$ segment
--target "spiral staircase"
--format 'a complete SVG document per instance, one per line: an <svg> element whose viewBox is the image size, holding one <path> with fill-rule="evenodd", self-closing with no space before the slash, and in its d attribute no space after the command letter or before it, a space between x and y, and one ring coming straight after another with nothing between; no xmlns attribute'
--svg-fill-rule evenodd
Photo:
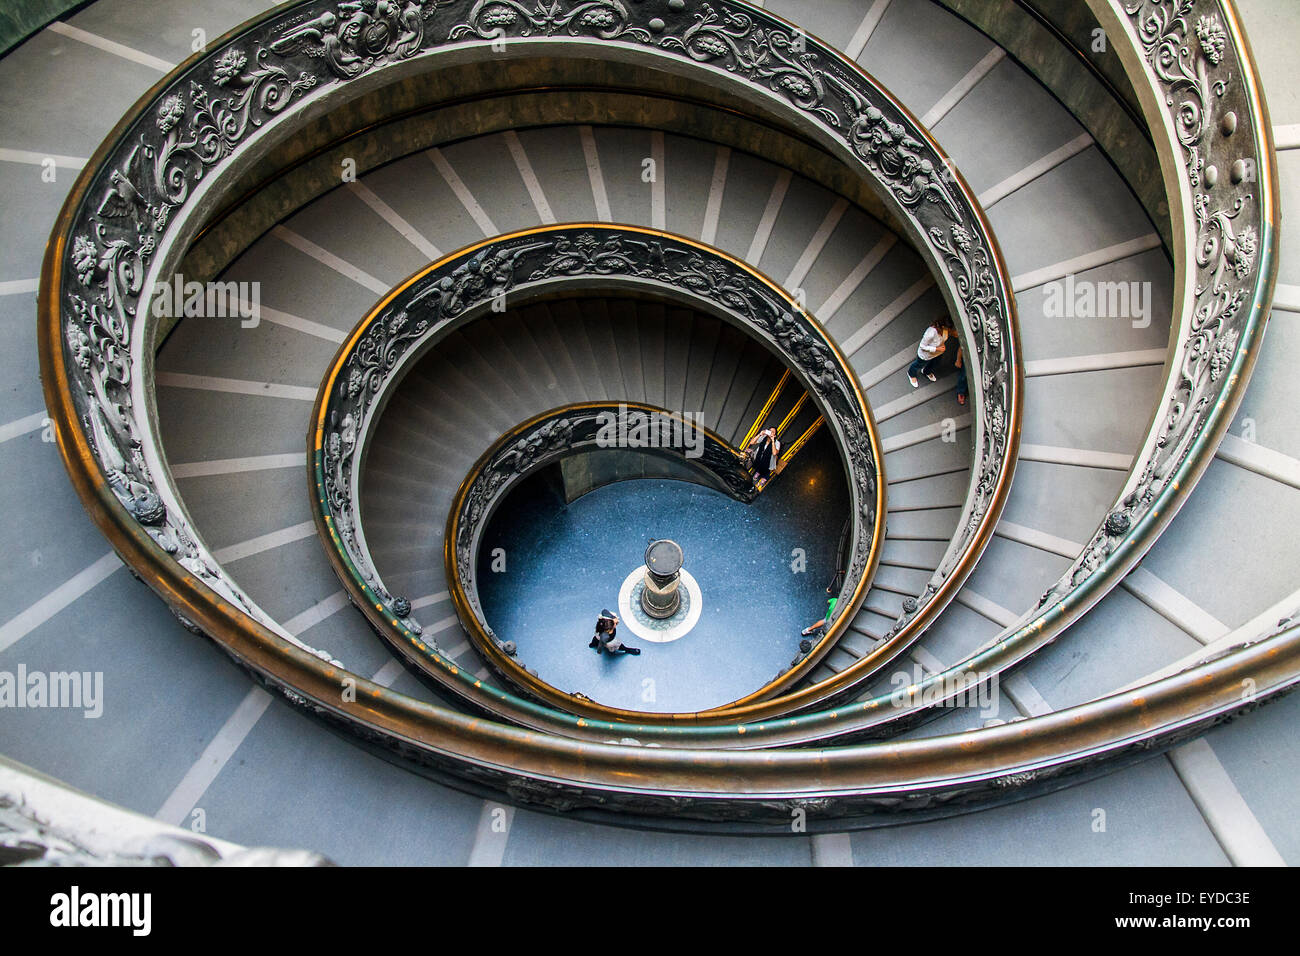
<svg viewBox="0 0 1300 956"><path fill-rule="evenodd" d="M929 0L362 4L96 0L39 29L1 58L0 189L6 201L0 298L10 336L0 454L11 495L0 576L0 672L103 672L103 717L47 706L0 711L0 740L11 796L30 768L137 814L244 845L302 847L346 864L1287 864L1300 857L1294 814L1296 634L1300 449L1287 344L1300 302L1300 274L1279 209L1297 194L1300 111L1290 47L1297 16L1285 0L991 5ZM860 498L855 569L833 627L757 693L711 713L620 714L538 683L500 654L457 575L452 517L511 431L544 411L620 401L689 412L735 449L761 425L789 420L787 445L823 417L844 465L879 476L882 513ZM805 317L868 411L861 445L790 341L673 293L659 264L637 288L610 289L605 271L469 315L382 366L373 421L357 438L348 513L324 492L358 347L446 265L478 270L493 249L607 229L716 257ZM860 168L782 110L816 112L805 68L835 52L870 78L898 104L898 126L864 120ZM160 263L188 278L257 285L259 314L145 321L141 277ZM972 396L959 406L951 364L915 389L904 374L927 323L945 311L959 319ZM1054 300L1062 286L1133 290L1126 314L1091 316ZM880 138L941 159L881 189ZM986 247L983 324L952 267ZM958 241L935 242L932 224L948 205L974 225ZM682 36L680 69L637 52L663 36ZM766 31L737 41L728 74L710 60L745 21ZM211 108L211 141L190 113L226 90L234 113ZM84 314L69 305L74 283L111 290ZM133 260L111 241L117 227L149 239ZM94 349L117 371L72 382ZM132 445L115 416L129 392L139 427ZM167 151L199 156L168 179ZM130 183L123 161L160 174ZM90 215L104 228L83 251Z"/></svg>

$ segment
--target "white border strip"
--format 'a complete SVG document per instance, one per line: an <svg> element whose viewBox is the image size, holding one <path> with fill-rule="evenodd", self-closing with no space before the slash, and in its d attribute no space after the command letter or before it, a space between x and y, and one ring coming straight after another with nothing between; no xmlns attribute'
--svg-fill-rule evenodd
<svg viewBox="0 0 1300 956"><path fill-rule="evenodd" d="M927 272L842 343L841 348L843 354L850 357L864 346L886 326L924 295L935 283L934 277Z"/></svg>
<svg viewBox="0 0 1300 956"><path fill-rule="evenodd" d="M546 198L540 181L527 155L524 147L516 131L511 129L504 132L504 139L541 222L545 224L555 224L557 221Z"/></svg>
<svg viewBox="0 0 1300 956"><path fill-rule="evenodd" d="M163 73L171 72L175 64L125 45L71 25L62 21L54 21L46 27L50 32L55 33Z"/></svg>
<svg viewBox="0 0 1300 956"><path fill-rule="evenodd" d="M39 278L29 279L0 281L0 296L17 294L34 293L38 291L40 282Z"/></svg>
<svg viewBox="0 0 1300 956"><path fill-rule="evenodd" d="M654 166L654 176L651 182L651 221L653 229L666 230L666 180L665 137L662 130L654 130L651 134L651 156Z"/></svg>
<svg viewBox="0 0 1300 956"><path fill-rule="evenodd" d="M0 444L40 429L48 419L46 411L41 411L9 423L0 426Z"/></svg>
<svg viewBox="0 0 1300 956"><path fill-rule="evenodd" d="M798 288L814 265L849 206L847 199L838 198L828 211L819 227L784 282L785 289L792 290Z"/></svg>
<svg viewBox="0 0 1300 956"><path fill-rule="evenodd" d="M321 246L283 225L276 225L271 229L270 234L343 276L379 295L387 294L391 285L384 282L327 250Z"/></svg>
<svg viewBox="0 0 1300 956"><path fill-rule="evenodd" d="M1276 283L1272 303L1272 309L1292 312L1300 312L1300 286Z"/></svg>
<svg viewBox="0 0 1300 956"><path fill-rule="evenodd" d="M1149 349L1033 360L1025 362L1025 377L1032 377L1148 366L1164 364L1167 356L1166 349Z"/></svg>
<svg viewBox="0 0 1300 956"><path fill-rule="evenodd" d="M938 123L969 94L984 77L1006 57L1005 49L995 46L968 71L921 119L921 125L928 130Z"/></svg>
<svg viewBox="0 0 1300 956"><path fill-rule="evenodd" d="M56 167L77 170L82 169L88 160L85 158L40 152L7 148L0 148L0 161L37 165L42 165L48 160L53 160Z"/></svg>
<svg viewBox="0 0 1300 956"><path fill-rule="evenodd" d="M1132 456L1123 454L1098 451L1023 443L1020 447L1019 456L1021 460L1025 460L1072 466L1114 470L1128 472L1132 465Z"/></svg>
<svg viewBox="0 0 1300 956"><path fill-rule="evenodd" d="M1300 148L1300 124L1287 124L1285 125L1274 125L1273 132L1275 150L1279 151Z"/></svg>
<svg viewBox="0 0 1300 956"><path fill-rule="evenodd" d="M442 252L384 200L363 182L354 180L347 183L348 188L361 200L392 227L424 256L432 262L442 258ZM340 332L340 342L343 336Z"/></svg>
<svg viewBox="0 0 1300 956"><path fill-rule="evenodd" d="M717 146L714 168L701 233L701 242L708 245L715 244L728 172L731 149L727 146Z"/></svg>
<svg viewBox="0 0 1300 956"><path fill-rule="evenodd" d="M897 243L897 235L887 232L865 255L862 259L816 311L817 318L824 326L853 294L889 251Z"/></svg>
<svg viewBox="0 0 1300 956"><path fill-rule="evenodd" d="M844 50L846 57L856 61L862 53L883 16L890 4L890 0L875 0Z"/></svg>
<svg viewBox="0 0 1300 956"><path fill-rule="evenodd" d="M793 174L789 169L781 169L774 183L745 259L752 265L757 265L765 250L788 189L792 180Z"/></svg>
<svg viewBox="0 0 1300 956"><path fill-rule="evenodd" d="M986 209L1044 175L1088 148L1094 143L1091 136L1084 133L981 193L977 196L977 202Z"/></svg>
<svg viewBox="0 0 1300 956"><path fill-rule="evenodd" d="M1208 645L1230 633L1229 627L1153 574L1139 567L1131 570L1122 583L1124 588L1149 607L1190 635L1203 645Z"/></svg>
<svg viewBox="0 0 1300 956"><path fill-rule="evenodd" d="M1161 247L1159 234L1150 233L1139 237L1015 276L1011 280L1013 292L1018 293L1061 279L1070 274L1077 274L1093 269Z"/></svg>
<svg viewBox="0 0 1300 956"><path fill-rule="evenodd" d="M1183 784L1228 858L1236 866L1286 866L1285 862L1227 773L1208 742L1199 738L1168 752L1168 757Z"/></svg>
<svg viewBox="0 0 1300 956"><path fill-rule="evenodd" d="M459 201L487 238L499 235L499 231L487 213L474 197L466 185L453 168L440 148L435 147L426 151L426 154Z"/></svg>
<svg viewBox="0 0 1300 956"><path fill-rule="evenodd" d="M315 534L316 530L314 521L307 521L297 525L271 532L225 548L218 549L212 552L213 558L220 564L230 563L307 538Z"/></svg>
<svg viewBox="0 0 1300 956"><path fill-rule="evenodd" d="M156 386L183 388L314 402L318 389L302 386L294 386L171 372L163 372L156 375Z"/></svg>
<svg viewBox="0 0 1300 956"><path fill-rule="evenodd" d="M123 566L116 553L111 552L50 592L0 627L0 653L7 650L32 631L44 624Z"/></svg>
<svg viewBox="0 0 1300 956"><path fill-rule="evenodd" d="M222 726L154 815L160 821L177 826L182 824L268 708L272 699L270 694L258 686L250 690L231 716Z"/></svg>
<svg viewBox="0 0 1300 956"><path fill-rule="evenodd" d="M612 215L592 126L583 124L579 129L584 155L598 220L602 222L612 222Z"/></svg>
<svg viewBox="0 0 1300 956"><path fill-rule="evenodd" d="M1221 459L1255 473L1296 488L1300 489L1300 461L1276 451L1243 439L1231 433L1226 433L1216 454Z"/></svg>
<svg viewBox="0 0 1300 956"><path fill-rule="evenodd" d="M192 462L173 465L171 469L174 478L181 479L227 475L270 470L302 467L306 463L303 453L288 453L268 455Z"/></svg>
<svg viewBox="0 0 1300 956"><path fill-rule="evenodd" d="M277 325L331 342L341 344L347 336L346 332L279 310L261 304L259 312L260 318Z"/></svg>

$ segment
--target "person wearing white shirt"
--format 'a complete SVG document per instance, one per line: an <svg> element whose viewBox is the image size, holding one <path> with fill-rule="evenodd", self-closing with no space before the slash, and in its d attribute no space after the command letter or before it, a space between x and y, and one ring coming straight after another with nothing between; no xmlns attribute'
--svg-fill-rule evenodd
<svg viewBox="0 0 1300 956"><path fill-rule="evenodd" d="M931 381L938 381L932 369L946 348L949 337L955 335L955 330L948 316L941 316L927 328L917 348L917 357L908 368L908 377L913 388L919 387L919 376L923 375Z"/></svg>

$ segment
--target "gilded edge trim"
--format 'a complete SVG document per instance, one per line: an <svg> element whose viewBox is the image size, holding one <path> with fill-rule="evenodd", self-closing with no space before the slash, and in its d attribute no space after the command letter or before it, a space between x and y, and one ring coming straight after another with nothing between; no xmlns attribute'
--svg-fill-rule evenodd
<svg viewBox="0 0 1300 956"><path fill-rule="evenodd" d="M338 575L373 625L408 659L442 683L454 678L460 684L474 684L470 677L388 616L372 596L338 539L324 494L323 446L332 393L358 342L381 316L406 291L426 277L481 250L518 239L588 229L600 232L625 232L669 240L728 263L761 284L786 305L788 312L801 314L828 350L853 389L855 401L866 425L876 469L875 517L867 563L844 611L800 663L743 700L780 692L815 667L840 638L865 598L879 561L886 520L886 487L881 440L862 386L842 352L814 317L773 280L734 256L683 236L639 226L606 223L578 222L544 225L482 240L448 255L416 272L384 295L351 332L339 348L319 388L309 435L309 474L316 527ZM718 723L715 714L733 707L734 703L706 711L682 713L642 712L610 707L564 692L528 673L522 666L500 652L473 612L451 550L459 529L459 515L464 499L485 462L506 440L552 413L538 415L502 436L478 460L462 482L453 501L444 538L444 558L451 596L460 620L475 647L509 680L546 702L569 713L607 721L643 724ZM384 389L372 401L382 403ZM412 655L409 645L414 645L419 655ZM364 454L359 445L353 456Z"/></svg>
<svg viewBox="0 0 1300 956"><path fill-rule="evenodd" d="M43 328L40 336L42 376L59 446L80 498L120 555L178 610L185 609L239 661L277 681L293 680L301 691L357 724L416 743L425 754L455 754L460 761L486 768L491 764L554 779L559 772L589 780L603 751L619 764L674 757L683 761L698 754L667 750L565 746L566 742L488 725L419 704L362 679L359 688L369 697L365 706L337 706L336 669L288 645L259 625L240 619L208 589L160 561L158 550L135 529L124 527L122 510L98 479L98 470L70 412L58 324L61 257L68 211L80 202L94 158L69 197L47 250L38 300ZM1262 677L1260 698L1289 689L1300 666L1300 628L1292 627L1221 658L1141 688L1143 695L1119 694L1049 716L976 733L982 746L973 747L972 736L935 738L926 742L947 760L977 750L984 765L976 774L948 764L926 764L913 741L815 751L816 766L828 772L816 788L866 788L883 759L891 786L879 785L879 791L894 790L941 777L945 783L990 777L1033 763L1018 744L1009 750L1001 745L1012 729L1022 735L1031 728L1045 746L1066 719L1078 732L1051 756L1044 745L1038 757L1061 764L1089 759L1085 747L1119 749L1240 709L1238 678L1247 675ZM739 753L725 764L723 788L735 792L738 770L747 769L767 780L772 754L745 761ZM832 764L842 766L851 760L854 780L831 776ZM628 786L628 778L615 772L609 779L609 789ZM692 779L694 793L709 785L703 770ZM1257 298L1251 305L1260 311L1268 304ZM133 112L106 142L113 142Z"/></svg>

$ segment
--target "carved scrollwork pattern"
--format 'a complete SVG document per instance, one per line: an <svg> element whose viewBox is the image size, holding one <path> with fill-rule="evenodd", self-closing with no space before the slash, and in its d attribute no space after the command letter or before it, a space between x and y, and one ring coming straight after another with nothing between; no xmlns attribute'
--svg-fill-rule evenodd
<svg viewBox="0 0 1300 956"><path fill-rule="evenodd" d="M366 584L387 607L394 599L379 579L364 545L356 499L357 467L371 412L383 391L394 384L405 357L425 349L467 312L560 280L600 278L634 280L700 297L768 341L805 382L843 443L858 514L844 589L845 604L869 565L873 544L878 467L866 413L851 379L812 320L739 264L701 248L662 234L615 227L553 227L491 243L442 264L417 278L377 314L339 365L325 415L320 476L323 502L341 545ZM538 456L556 453L582 439L574 434L575 423L567 419L533 431L506 450L484 470L473 488L461 538L456 543L457 568L463 580L472 580L472 535L507 480L533 465ZM734 474L734 464L718 453L719 476L738 488L749 481ZM420 625L405 617L402 624L418 635Z"/></svg>
<svg viewBox="0 0 1300 956"><path fill-rule="evenodd" d="M125 512L169 554L239 608L248 606L165 501L176 498L147 465L142 449L154 440L146 413L131 396L146 359L131 343L153 341L135 328L147 316L147 275L180 261L178 221L190 215L196 183L216 179L254 130L266 129L338 84L409 61L448 45L542 38L625 45L701 64L775 94L838 137L918 236L943 245L941 283L954 290L994 260L991 238L934 148L885 92L825 49L759 10L732 5L536 0L309 0L284 5L172 76L88 175L81 202L52 246L59 256L59 344L75 406L73 427ZM1139 46L1169 109L1195 200L1197 289L1181 345L1178 388L1165 410L1159 443L1139 461L1139 475L1079 560L1044 601L1063 598L1104 564L1181 472L1196 438L1231 392L1232 373L1249 347L1266 231L1250 163L1264 148L1252 132L1261 119L1242 87L1244 64L1215 0L1123 0ZM793 799L694 798L519 778L514 770L417 744L330 708L320 713L411 761L503 789L513 781L517 798L559 808L614 806L647 813L678 812L700 819L772 819L787 828ZM828 814L959 804L987 798L991 784L976 780L951 786L940 780L917 801L904 795L844 792L815 808ZM347 487L357 419L330 422L337 441L321 455L336 487ZM996 313L968 343L984 358L998 353L989 329L1000 335L1005 361L1012 359L1006 312ZM1135 746L1175 744L1224 717L1201 714ZM450 313L477 296L478 275L465 275L437 294ZM1073 758L1072 769L1123 758L1134 746L1117 744ZM981 367L977 394L987 403L999 371ZM254 676L304 703L281 679L256 670ZM990 294L1009 304L1011 295L996 272ZM1012 409L990 403L984 417L994 423ZM1039 785L1071 763L1064 759L1030 784ZM997 435L978 440L981 469L985 449L996 448ZM955 226L972 235L972 250L961 250ZM959 318L968 331L976 326L968 307Z"/></svg>
<svg viewBox="0 0 1300 956"><path fill-rule="evenodd" d="M839 119L834 111L823 105L825 90L822 71L817 69L818 55L808 50L805 36L797 32L760 23L747 13L705 3L694 17L695 22L678 35L671 34L658 41L662 48L683 50L694 60L722 68L784 95L801 108L815 112L832 125L839 125Z"/></svg>
<svg viewBox="0 0 1300 956"><path fill-rule="evenodd" d="M146 464L144 442L153 442L131 395L139 361L130 343L149 339L132 332L149 306L148 276L177 261L178 211L188 209L199 184L211 181L250 138L334 87L447 47L535 40L621 45L708 66L777 96L842 140L924 237L933 228L962 227L982 250L992 246L968 202L953 187L940 154L887 94L814 40L760 10L724 3L631 2L610 0L308 0L275 11L178 72L122 136L96 174L68 232L62 286L64 347L83 432L123 507L167 552L245 610L251 606L202 549L175 507L172 488L160 489ZM430 323L451 316L486 295L501 294L520 278L512 260L493 256L464 263L465 269L428 293ZM752 303L724 270L650 246L638 267L709 296L741 315ZM835 377L827 350L778 315L760 317L768 334L799 354L802 371L842 409L850 389ZM365 406L332 422L331 444L323 450L331 508L350 481L351 428L360 427ZM557 276L577 267L589 274L626 268L607 250L572 249L575 257L550 264ZM359 361L342 385L369 395L383 367L390 341L373 343L373 364ZM874 477L863 472L854 483L860 503L871 499ZM865 447L865 433L850 422L843 433L850 444ZM359 531L344 518L335 528L342 539L355 543ZM1006 322L1006 310L993 314L992 324Z"/></svg>
<svg viewBox="0 0 1300 956"><path fill-rule="evenodd" d="M1141 0L1124 4L1154 83L1161 92L1183 154L1184 174L1191 192L1194 240L1189 251L1195 268L1194 297L1154 448L1140 465L1136 480L1063 577L1040 598L1040 607L1060 600L1101 570L1182 472L1194 443L1217 414L1228 384L1226 372L1241 361L1259 278L1256 274L1263 225L1256 176L1255 151L1258 145L1238 115L1249 115L1250 104L1240 79L1240 68L1217 4L1198 0Z"/></svg>
<svg viewBox="0 0 1300 956"><path fill-rule="evenodd" d="M484 39L494 39L512 33L522 37L563 34L571 36L591 35L604 39L630 38L643 42L650 42L650 32L647 28L630 26L628 9L619 0L582 0L576 3L563 3L556 0L535 0L531 5L520 0L476 0L465 21L450 28L449 39L456 40L468 36Z"/></svg>
<svg viewBox="0 0 1300 956"><path fill-rule="evenodd" d="M334 78L345 80L354 78L379 66L414 56L425 46L427 20L442 6L446 6L450 0L352 0L345 2L305 6L318 8L290 18L280 27L269 44L270 50L280 55L303 54L323 61Z"/></svg>

